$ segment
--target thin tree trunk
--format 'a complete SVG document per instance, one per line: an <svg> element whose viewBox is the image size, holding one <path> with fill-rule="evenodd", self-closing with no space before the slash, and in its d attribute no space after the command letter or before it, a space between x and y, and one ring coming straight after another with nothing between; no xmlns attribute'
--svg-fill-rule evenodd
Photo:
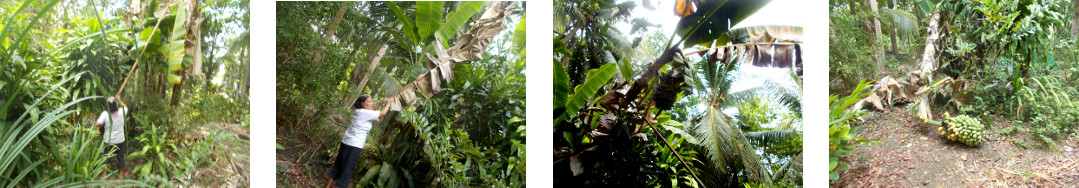
<svg viewBox="0 0 1079 188"><path fill-rule="evenodd" d="M337 27L341 21L343 15L347 9L347 3L342 2L335 16L332 20L331 23L325 26L324 37L328 40L332 40L335 33ZM322 54L326 49L325 44L320 44L318 49L314 56L314 62L318 63L322 63Z"/></svg>
<svg viewBox="0 0 1079 188"><path fill-rule="evenodd" d="M569 42L574 38L575 34L580 27L576 26L576 22L573 27L566 35L562 40L563 44L565 44ZM573 55L569 56L565 56L561 61L561 63L563 67L564 68L568 67L568 63L571 59ZM572 55L572 53L575 48L578 42L574 42L568 49L568 50Z"/></svg>
<svg viewBox="0 0 1079 188"><path fill-rule="evenodd" d="M878 9L878 5L876 0L866 0L870 9L874 15L872 19L873 19L873 27L875 34L875 38L874 38L877 43L883 38L880 21L877 14L879 14ZM883 52L885 47L878 45L877 49L874 53L876 58L876 62L878 71L883 71L883 66L884 55Z"/></svg>
<svg viewBox="0 0 1079 188"><path fill-rule="evenodd" d="M371 76L371 75L380 62L380 61L385 54L389 47L389 44L384 44L374 55L371 59L367 69L366 68L367 72L364 76L359 82L356 89L362 92L363 88L365 87ZM356 67L353 70L351 78L349 83L354 83L359 76L361 64L357 63ZM345 101L344 105L346 108L352 104L356 98L349 96ZM398 24L395 28L399 31L403 26L403 24Z"/></svg>
<svg viewBox="0 0 1079 188"><path fill-rule="evenodd" d="M1071 30L1071 35L1073 36L1073 40L1079 39L1079 2L1074 1L1072 2L1073 8L1072 7L1073 14L1072 18L1073 24Z"/></svg>
<svg viewBox="0 0 1079 188"><path fill-rule="evenodd" d="M897 45L898 41L896 36L898 31L897 27L895 27L895 23L893 21L892 23L891 32L889 36L890 36L890 40L891 46L893 52L898 52L897 47Z"/></svg>
<svg viewBox="0 0 1079 188"><path fill-rule="evenodd" d="M240 88L241 93L240 97L241 101L247 101L249 97L250 85L250 60L248 59L250 56L250 49L245 47L242 51L241 56L242 61L241 61L243 68L243 78L242 76L243 82L241 90Z"/></svg>
<svg viewBox="0 0 1079 188"><path fill-rule="evenodd" d="M389 45L383 45L374 56L371 60L367 68L367 72L364 76L359 82L357 86L357 90L362 90L365 86L374 70L378 65L381 59L385 54L388 49ZM358 78L359 74L361 70L359 69L353 69L353 78ZM356 66L359 68L359 65Z"/></svg>
<svg viewBox="0 0 1079 188"><path fill-rule="evenodd" d="M328 39L332 39L332 38L336 32L337 27L341 21L342 18L345 12L346 12L347 4L342 3L337 11L335 16L330 24L326 26L326 29L324 33L324 37Z"/></svg>
<svg viewBox="0 0 1079 188"><path fill-rule="evenodd" d="M178 103L180 98L182 98L183 92L183 85L187 82L186 73L181 71L182 72L177 72L181 75L181 80L178 84L174 84L172 88L172 93L170 105L171 106L175 107Z"/></svg>

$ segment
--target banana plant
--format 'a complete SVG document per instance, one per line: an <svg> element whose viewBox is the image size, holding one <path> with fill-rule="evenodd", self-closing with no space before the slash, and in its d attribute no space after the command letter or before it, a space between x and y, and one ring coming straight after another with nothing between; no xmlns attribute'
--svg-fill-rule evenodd
<svg viewBox="0 0 1079 188"><path fill-rule="evenodd" d="M493 38L504 29L505 18L516 11L511 2L493 2L487 4L488 8L479 19L475 21L469 29L458 37L456 43L448 48L441 44L442 39L434 39L432 53L423 54L429 60L428 69L416 79L400 88L395 94L386 97L390 99L389 108L394 111L401 111L403 107L418 96L428 98L441 91L443 82L450 82L453 78L453 66L459 62L468 62L480 59ZM405 26L403 31L416 46L423 45L426 37L434 33L434 29L439 28L434 22L422 21L417 17L417 23L422 23L426 25L413 25L409 18L402 13L392 2L391 6ZM464 2L464 6L459 6L458 11L450 14L449 22L439 25L443 28L449 27L451 29L439 29L440 35L445 36L452 35L454 24L462 24L470 17L467 13L476 11L468 7L476 6L469 2ZM422 16L436 20L441 13L429 13L431 11L442 11L433 7L441 7L441 3L423 3L417 2L417 11L423 10L428 13L419 12L416 16ZM416 27L414 32L410 25Z"/></svg>

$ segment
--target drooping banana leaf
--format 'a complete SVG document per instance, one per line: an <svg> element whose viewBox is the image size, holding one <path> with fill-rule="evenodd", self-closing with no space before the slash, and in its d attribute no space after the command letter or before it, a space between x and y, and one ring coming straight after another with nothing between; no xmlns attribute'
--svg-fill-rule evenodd
<svg viewBox="0 0 1079 188"><path fill-rule="evenodd" d="M398 20L403 24L403 28L399 31L405 34L410 40L401 40L404 41L411 41L412 46L416 46L420 43L415 41L419 38L415 30L416 25L412 24L412 19L405 15L399 6L394 2L388 2L391 9L396 15ZM395 32L390 32L393 33Z"/></svg>
<svg viewBox="0 0 1079 188"><path fill-rule="evenodd" d="M188 15L185 38L186 42L184 49L187 57L190 59L190 63L185 65L184 67L191 67L186 69L188 75L194 75L192 76L202 75L202 53L201 48L202 42L201 27L203 22L206 18L202 14L202 9L197 0L189 0L186 5L188 8Z"/></svg>
<svg viewBox="0 0 1079 188"><path fill-rule="evenodd" d="M515 29L512 39L513 45L516 50L520 51L521 56L523 57L526 51L523 49L525 49L526 39L526 19L522 17L521 21L520 21Z"/></svg>
<svg viewBox="0 0 1079 188"><path fill-rule="evenodd" d="M700 0L698 7L698 11L684 17L679 22L676 31L678 35L685 38L684 47L690 47L694 45L706 46L710 46L713 42L718 45L724 45L732 40L726 34L730 28L756 12L761 8L770 2L770 0Z"/></svg>
<svg viewBox="0 0 1079 188"><path fill-rule="evenodd" d="M803 42L802 38L803 28L800 26L774 25L765 25L763 26L758 26L742 27L730 30L728 34L732 43L734 44L755 43L788 42L799 43Z"/></svg>
<svg viewBox="0 0 1079 188"><path fill-rule="evenodd" d="M757 43L735 44L712 48L690 53L691 54L698 54L706 57L709 63L744 63L759 67L789 68L794 67L796 74L801 75L802 69L800 44L796 43L785 43ZM731 61L732 58L742 60L740 61Z"/></svg>
<svg viewBox="0 0 1079 188"><path fill-rule="evenodd" d="M186 53L185 48L187 27L188 11L185 10L186 6L173 5L169 10L175 14L175 18L172 23L170 32L168 34L167 38L159 48L158 51L166 57L166 61L168 64L169 76L169 83L178 85L182 78L177 72L183 70L184 58Z"/></svg>
<svg viewBox="0 0 1079 188"><path fill-rule="evenodd" d="M512 2L493 2L488 4L488 8L480 19L474 22L469 30L458 37L455 45L448 49L444 49L442 45L433 45L435 54L424 54L430 61L430 67L415 80L404 86L396 93L388 97L390 110L398 111L418 96L415 92L420 92L421 96L429 97L441 91L443 81L449 83L453 78L453 67L458 62L467 62L481 58L491 40L499 33L505 29L504 22ZM435 39L434 43L441 43L440 39Z"/></svg>

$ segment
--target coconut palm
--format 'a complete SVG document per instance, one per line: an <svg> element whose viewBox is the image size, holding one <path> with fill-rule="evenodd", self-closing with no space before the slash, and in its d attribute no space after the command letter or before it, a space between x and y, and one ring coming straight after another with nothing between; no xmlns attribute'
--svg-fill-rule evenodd
<svg viewBox="0 0 1079 188"><path fill-rule="evenodd" d="M704 179L704 184L710 186L736 186L744 181L760 184L771 184L800 177L800 166L788 171L789 167L776 171L763 162L757 150L784 147L792 149L797 156L785 155L783 160L788 161L786 166L790 166L800 159L801 147L800 142L800 117L792 117L782 120L774 129L751 132L744 132L737 119L721 112L721 110L747 101L755 96L763 96L773 98L789 110L800 113L800 103L801 99L800 80L797 88L780 86L773 83L737 92L729 92L731 84L737 80L733 74L736 67L732 65L717 65L705 62L700 64L702 71L699 87L695 88L699 93L710 94L707 100L702 104L707 106L700 118L691 120L685 131L692 134L690 142L695 144L699 152L705 156L696 164L706 176L719 177L718 179ZM799 140L794 148L787 142L793 139ZM791 77L799 80L792 72Z"/></svg>

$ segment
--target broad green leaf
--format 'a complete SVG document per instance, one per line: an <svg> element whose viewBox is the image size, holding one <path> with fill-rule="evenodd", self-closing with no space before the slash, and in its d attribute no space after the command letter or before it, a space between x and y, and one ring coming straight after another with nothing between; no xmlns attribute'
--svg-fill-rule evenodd
<svg viewBox="0 0 1079 188"><path fill-rule="evenodd" d="M525 53L524 52L526 40L525 41L526 35L526 20L525 18L521 18L521 20L518 24L515 30L512 39L514 48L523 53Z"/></svg>
<svg viewBox="0 0 1079 188"><path fill-rule="evenodd" d="M456 31L464 26L472 16L478 12L486 2L484 1L465 1L463 2L458 2L457 10L446 15L446 21L442 23L437 33L437 37L441 40L442 44L445 48L449 47L446 41L455 36ZM522 24L524 19L522 17Z"/></svg>
<svg viewBox="0 0 1079 188"><path fill-rule="evenodd" d="M679 36L685 37L684 46L689 47L694 45L707 46L714 42L718 45L724 45L731 40L725 35L729 29L751 15L770 2L770 0L737 0L733 1L723 0L702 0L698 7L698 11L684 17L679 21L676 31Z"/></svg>
<svg viewBox="0 0 1079 188"><path fill-rule="evenodd" d="M566 112L562 115L577 113L582 108L586 106L588 102L590 102L598 90L608 83L611 78L617 71L615 64L606 64L597 69L590 70L587 75L586 78L582 84L575 87L573 95L569 99L566 104Z"/></svg>
<svg viewBox="0 0 1079 188"><path fill-rule="evenodd" d="M415 3L417 8L415 27L416 25L418 33L418 42L425 43L428 37L432 35L439 27L442 20L442 8L445 2L437 1L420 1Z"/></svg>
<svg viewBox="0 0 1079 188"><path fill-rule="evenodd" d="M937 4L939 0L917 0L916 5L925 13L930 13L936 9L936 4Z"/></svg>
<svg viewBox="0 0 1079 188"><path fill-rule="evenodd" d="M832 156L834 157L830 157L829 165L829 169L831 170L836 168L838 166L839 162L839 159L840 158Z"/></svg>
<svg viewBox="0 0 1079 188"><path fill-rule="evenodd" d="M616 62L617 65L620 72L622 76L623 80L628 80L632 79L634 72L632 68L632 62L629 60L632 58L623 58L620 62Z"/></svg>
<svg viewBox="0 0 1079 188"><path fill-rule="evenodd" d="M554 67L553 69L555 73L554 78L554 109L565 107L567 98L570 96L570 83L568 73L566 73L564 69L558 62L553 62Z"/></svg>
<svg viewBox="0 0 1079 188"><path fill-rule="evenodd" d="M403 26L401 32L403 32L414 44L418 44L420 40L416 40L418 39L415 29L416 26L412 23L411 19L402 12L401 8L397 6L396 2L388 2L392 11L396 14L397 20L401 22Z"/></svg>

